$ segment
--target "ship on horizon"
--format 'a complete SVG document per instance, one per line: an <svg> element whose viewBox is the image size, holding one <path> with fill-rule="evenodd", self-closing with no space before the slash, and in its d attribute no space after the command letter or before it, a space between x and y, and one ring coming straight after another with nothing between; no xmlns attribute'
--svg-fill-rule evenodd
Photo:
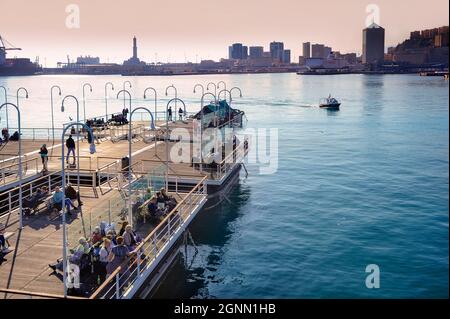
<svg viewBox="0 0 450 319"><path fill-rule="evenodd" d="M18 76L33 75L38 74L42 72L42 67L37 63L33 63L30 59L26 58L14 58L10 59L6 58L6 50L21 50L21 48L17 48L12 46L7 48L5 44L6 40L0 36L0 76Z"/></svg>

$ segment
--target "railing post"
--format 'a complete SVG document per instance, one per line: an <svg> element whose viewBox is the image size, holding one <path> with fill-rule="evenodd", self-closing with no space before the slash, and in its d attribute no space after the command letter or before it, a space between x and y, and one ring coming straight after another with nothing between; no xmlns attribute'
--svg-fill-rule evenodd
<svg viewBox="0 0 450 319"><path fill-rule="evenodd" d="M108 215L109 225L111 225L111 200L107 201L109 202L109 206Z"/></svg>
<svg viewBox="0 0 450 319"><path fill-rule="evenodd" d="M154 254L154 256L155 260L156 259L158 248L157 250L156 237L153 237Z"/></svg>
<svg viewBox="0 0 450 319"><path fill-rule="evenodd" d="M9 213L11 213L12 209L12 197L11 190L8 194L8 199L9 209Z"/></svg>
<svg viewBox="0 0 450 319"><path fill-rule="evenodd" d="M116 275L116 299L120 299L120 274L119 271Z"/></svg>
<svg viewBox="0 0 450 319"><path fill-rule="evenodd" d="M171 229L170 224L171 220L171 216L169 216L168 221L168 241L170 238L170 233Z"/></svg>
<svg viewBox="0 0 450 319"><path fill-rule="evenodd" d="M141 255L140 248L137 252L137 274L140 275L141 269Z"/></svg>

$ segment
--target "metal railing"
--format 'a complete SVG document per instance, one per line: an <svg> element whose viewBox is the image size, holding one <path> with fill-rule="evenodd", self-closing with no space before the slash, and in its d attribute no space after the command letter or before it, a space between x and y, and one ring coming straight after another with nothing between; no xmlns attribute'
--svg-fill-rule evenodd
<svg viewBox="0 0 450 319"><path fill-rule="evenodd" d="M2 166L0 168L0 184L6 185L8 183L17 179L19 174L19 163L13 163L8 165ZM34 169L35 170L35 174L39 174L38 162L38 158L34 158L22 160L22 175L24 176L30 171Z"/></svg>
<svg viewBox="0 0 450 319"><path fill-rule="evenodd" d="M241 143L229 154L217 165L217 169L213 177L214 178L220 180L230 171L235 167L235 164L240 164L244 159L247 153L247 150L244 143Z"/></svg>
<svg viewBox="0 0 450 319"><path fill-rule="evenodd" d="M174 235L178 233L185 226L185 222L194 214L196 208L206 197L207 191L205 181L207 177L203 177L192 189L143 241L136 247L132 261L127 261L112 272L101 286L91 295L90 299L120 299L125 297L130 288L140 279L143 272L149 273L154 269L165 252L170 247L169 244L175 239Z"/></svg>

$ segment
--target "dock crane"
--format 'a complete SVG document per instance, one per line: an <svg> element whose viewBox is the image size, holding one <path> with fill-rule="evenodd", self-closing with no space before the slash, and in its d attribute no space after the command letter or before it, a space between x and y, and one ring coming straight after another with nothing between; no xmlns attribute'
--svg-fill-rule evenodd
<svg viewBox="0 0 450 319"><path fill-rule="evenodd" d="M9 50L23 50L20 48L15 47L0 35L0 64L2 64L5 62L6 56L6 51ZM5 43L6 43L11 47L6 47Z"/></svg>

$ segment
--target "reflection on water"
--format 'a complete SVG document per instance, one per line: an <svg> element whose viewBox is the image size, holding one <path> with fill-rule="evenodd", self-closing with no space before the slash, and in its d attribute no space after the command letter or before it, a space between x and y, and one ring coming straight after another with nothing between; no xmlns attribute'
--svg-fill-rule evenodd
<svg viewBox="0 0 450 319"><path fill-rule="evenodd" d="M196 218L189 228L196 247L191 244L187 245L187 257L184 245L179 248L178 256L171 268L166 275L166 277L155 293L152 298L213 298L216 296L211 296L208 291L208 283L217 283L224 279L217 276L216 272L222 262L222 258L226 244L235 231L233 224L242 214L240 207L244 206L250 196L250 188L244 184L238 183L227 196L211 209L202 210ZM199 249L197 254L195 248Z"/></svg>

